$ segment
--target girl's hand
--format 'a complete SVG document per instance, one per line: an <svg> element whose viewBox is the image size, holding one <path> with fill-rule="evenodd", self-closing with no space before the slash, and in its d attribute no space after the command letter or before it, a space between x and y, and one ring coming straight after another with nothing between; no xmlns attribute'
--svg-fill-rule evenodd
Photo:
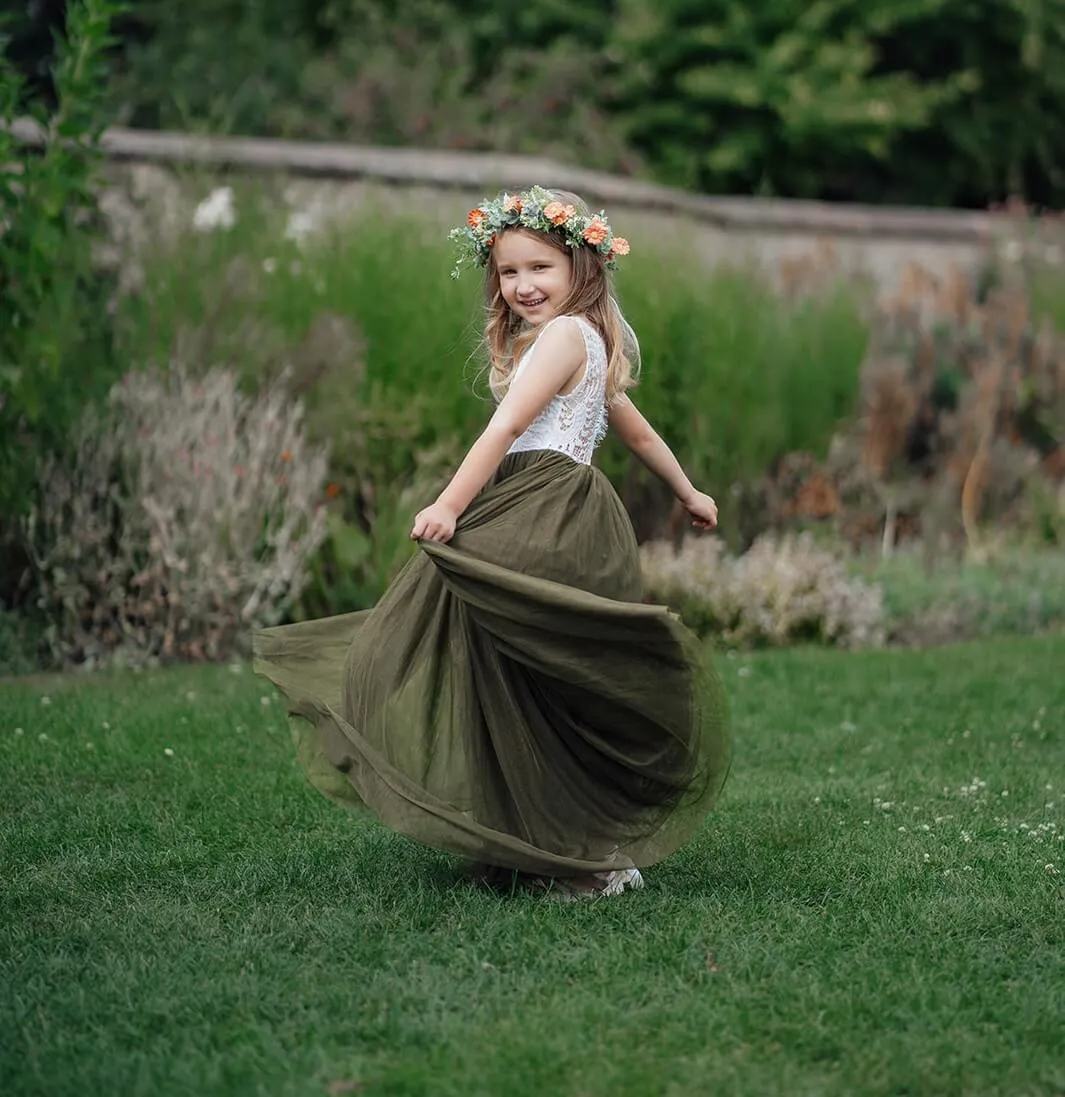
<svg viewBox="0 0 1065 1097"><path fill-rule="evenodd" d="M697 491L691 498L682 501L685 508L691 516L693 526L700 529L711 530L716 527L718 518L718 509L715 501L710 496Z"/></svg>
<svg viewBox="0 0 1065 1097"><path fill-rule="evenodd" d="M426 539L442 543L448 542L454 535L458 516L451 508L438 501L419 512L415 519L410 536L412 540Z"/></svg>

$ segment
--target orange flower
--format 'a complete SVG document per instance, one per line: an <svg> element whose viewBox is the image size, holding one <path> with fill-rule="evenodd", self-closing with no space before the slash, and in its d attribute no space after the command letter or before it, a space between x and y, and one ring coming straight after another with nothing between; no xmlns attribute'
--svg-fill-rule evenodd
<svg viewBox="0 0 1065 1097"><path fill-rule="evenodd" d="M293 457L292 451L290 449L286 449L280 453L280 457L281 461L287 463L292 461Z"/></svg>
<svg viewBox="0 0 1065 1097"><path fill-rule="evenodd" d="M513 196L508 196L504 203L503 208L505 212L509 212L516 211L520 213L523 208L523 203L521 197L515 195Z"/></svg>
<svg viewBox="0 0 1065 1097"><path fill-rule="evenodd" d="M326 487L326 494L328 498L333 499L337 498L341 494L341 489L340 485L334 482L329 482Z"/></svg>
<svg viewBox="0 0 1065 1097"><path fill-rule="evenodd" d="M585 230L583 235L585 240L590 244L597 247L603 243L607 239L609 232L608 226L600 219L596 216L590 223Z"/></svg>
<svg viewBox="0 0 1065 1097"><path fill-rule="evenodd" d="M471 229L475 229L482 224L486 217L484 210L478 207L470 211L467 216L467 224Z"/></svg>
<svg viewBox="0 0 1065 1097"><path fill-rule="evenodd" d="M551 223L556 226L564 225L576 211L574 207L565 205L558 201L554 201L547 204L544 208L544 214Z"/></svg>
<svg viewBox="0 0 1065 1097"><path fill-rule="evenodd" d="M615 253L620 256L624 256L630 254L630 245L628 240L624 238L615 236L613 240L612 248Z"/></svg>
<svg viewBox="0 0 1065 1097"><path fill-rule="evenodd" d="M486 246L490 248L494 247L497 237L494 233L486 242Z"/></svg>

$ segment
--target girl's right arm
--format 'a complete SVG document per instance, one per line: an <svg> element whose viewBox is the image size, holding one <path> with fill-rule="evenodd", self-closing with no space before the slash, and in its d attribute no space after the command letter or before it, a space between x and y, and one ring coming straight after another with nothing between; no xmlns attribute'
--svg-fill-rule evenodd
<svg viewBox="0 0 1065 1097"><path fill-rule="evenodd" d="M696 528L713 529L717 523L717 505L711 497L695 489L673 453L636 407L628 396L621 396L609 406L609 426L641 462L671 487L680 502L690 514Z"/></svg>

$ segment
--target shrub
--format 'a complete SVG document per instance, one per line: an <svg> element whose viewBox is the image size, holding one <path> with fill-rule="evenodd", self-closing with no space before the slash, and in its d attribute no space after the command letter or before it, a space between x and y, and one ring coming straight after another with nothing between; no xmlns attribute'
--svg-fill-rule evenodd
<svg viewBox="0 0 1065 1097"><path fill-rule="evenodd" d="M231 370L214 370L195 378L179 365L166 373L131 373L112 389L106 410L89 409L79 425L72 464L53 457L44 465L37 483L38 500L26 521L25 538L36 567L38 606L48 619L51 651L62 662L144 661L173 658L220 659L231 655L247 628L276 622L306 583L308 565L325 532L323 493L327 456L304 440L301 406L276 385L251 398L241 395Z"/></svg>
<svg viewBox="0 0 1065 1097"><path fill-rule="evenodd" d="M0 126L0 542L14 515L25 511L34 463L44 454L61 451L86 401L104 393L117 374L111 350L109 303L111 283L94 259L98 222L94 185L99 161L98 139L105 122L106 53L115 44L109 24L126 6L113 0L78 0L68 5L66 35L59 38L53 76L56 107L52 113L32 94L7 57L7 41L0 37L0 119L7 121L23 117L37 124L43 143L40 148L28 146L6 126Z"/></svg>
<svg viewBox="0 0 1065 1097"><path fill-rule="evenodd" d="M649 597L675 607L693 630L731 646L779 646L804 642L853 647L875 646L884 641L880 590L850 576L844 563L830 552L816 545L809 534L779 538L761 537L742 557L729 556L719 540L712 538L690 538L678 549L663 541L644 544L640 550Z"/></svg>

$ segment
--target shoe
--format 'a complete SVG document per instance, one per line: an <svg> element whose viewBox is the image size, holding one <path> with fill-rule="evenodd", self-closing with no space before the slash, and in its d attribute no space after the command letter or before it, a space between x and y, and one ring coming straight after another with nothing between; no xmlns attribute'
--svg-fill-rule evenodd
<svg viewBox="0 0 1065 1097"><path fill-rule="evenodd" d="M541 886L545 886L548 896L563 901L577 901L617 896L628 890L637 890L643 888L645 883L640 870L631 868L568 878L556 878L552 880L544 880Z"/></svg>

